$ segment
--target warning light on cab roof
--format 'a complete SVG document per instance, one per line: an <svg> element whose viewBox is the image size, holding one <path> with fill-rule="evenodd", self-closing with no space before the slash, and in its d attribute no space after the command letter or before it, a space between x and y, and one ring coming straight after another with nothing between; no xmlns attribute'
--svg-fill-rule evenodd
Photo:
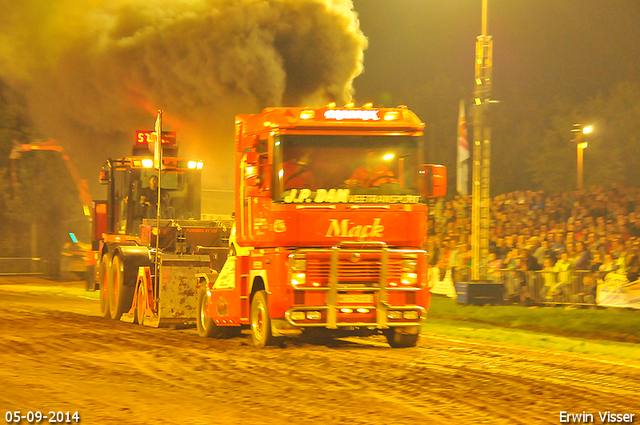
<svg viewBox="0 0 640 425"><path fill-rule="evenodd" d="M313 119L315 116L315 111L310 109L306 110L302 110L300 113L300 119L305 120Z"/></svg>

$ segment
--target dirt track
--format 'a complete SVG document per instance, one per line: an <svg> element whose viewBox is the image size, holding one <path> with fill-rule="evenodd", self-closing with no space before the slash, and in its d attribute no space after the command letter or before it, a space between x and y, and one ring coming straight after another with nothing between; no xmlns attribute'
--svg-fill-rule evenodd
<svg viewBox="0 0 640 425"><path fill-rule="evenodd" d="M532 350L528 348L424 336L416 349L391 349L379 338L341 340L329 348L290 340L282 346L256 351L248 335L230 340L201 339L193 330L154 329L98 318L98 299L82 298L82 291L38 291L0 284L0 421L8 410L33 411L78 411L84 424L326 424L330 423L361 424L500 424L559 423L559 411L592 413L599 424L598 410L636 414L635 422L640 424L640 364L595 358L584 359L570 353Z"/></svg>

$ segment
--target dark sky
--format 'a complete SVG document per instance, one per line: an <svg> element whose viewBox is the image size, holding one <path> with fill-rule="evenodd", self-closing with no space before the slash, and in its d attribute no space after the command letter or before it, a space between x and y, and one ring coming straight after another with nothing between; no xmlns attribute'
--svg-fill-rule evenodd
<svg viewBox="0 0 640 425"><path fill-rule="evenodd" d="M531 100L538 103L557 95L581 101L624 80L639 80L640 69L640 2L636 0L488 0L488 33L494 39L494 96L503 100L514 98ZM365 72L355 80L357 103L379 99L382 92L389 92L397 102L402 103L401 92L427 82L439 74L447 74L456 84L472 86L476 36L481 33L481 0L353 0L363 30L370 44L365 53Z"/></svg>

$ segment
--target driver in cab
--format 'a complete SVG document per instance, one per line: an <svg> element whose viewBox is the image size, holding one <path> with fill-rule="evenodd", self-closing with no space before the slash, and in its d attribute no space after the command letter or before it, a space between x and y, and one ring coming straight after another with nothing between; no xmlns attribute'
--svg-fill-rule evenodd
<svg viewBox="0 0 640 425"><path fill-rule="evenodd" d="M143 208L143 217L148 218L155 218L157 215L158 189L158 175L152 175L149 179L149 186L144 188L141 190L140 203Z"/></svg>
<svg viewBox="0 0 640 425"><path fill-rule="evenodd" d="M394 175L387 166L383 164L381 156L372 151L367 153L364 165L356 169L348 180L345 181L347 187L378 187L382 184L391 183L398 183Z"/></svg>

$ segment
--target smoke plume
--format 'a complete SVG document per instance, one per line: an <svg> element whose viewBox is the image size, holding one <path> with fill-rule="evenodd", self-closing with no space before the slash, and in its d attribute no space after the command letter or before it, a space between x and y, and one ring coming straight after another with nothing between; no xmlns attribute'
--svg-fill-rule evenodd
<svg viewBox="0 0 640 425"><path fill-rule="evenodd" d="M156 110L164 109L165 129L176 130L185 154L209 160L206 186L232 188L233 115L256 112L267 106L296 106L349 101L352 94L352 80L361 73L366 39L362 33L351 0L108 0L22 0L18 2L0 0L0 77L26 95L32 120L44 134L62 141L75 159L86 165L81 171L93 183L99 167L108 156L118 157L130 154L134 130L153 128Z"/></svg>

